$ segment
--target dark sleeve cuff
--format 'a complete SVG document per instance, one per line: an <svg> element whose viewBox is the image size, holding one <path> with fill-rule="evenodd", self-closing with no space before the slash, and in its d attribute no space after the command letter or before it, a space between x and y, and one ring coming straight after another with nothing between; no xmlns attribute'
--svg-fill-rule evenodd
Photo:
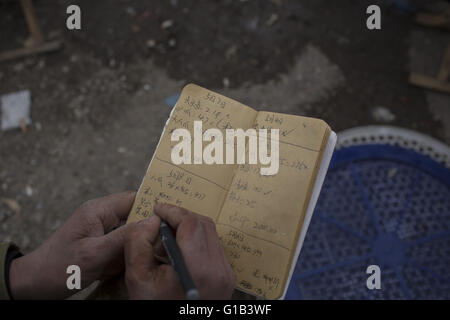
<svg viewBox="0 0 450 320"><path fill-rule="evenodd" d="M10 243L0 243L0 300L9 300L13 298L10 291L9 282L9 271L11 263L14 259L20 257L22 255L18 248L14 244Z"/></svg>

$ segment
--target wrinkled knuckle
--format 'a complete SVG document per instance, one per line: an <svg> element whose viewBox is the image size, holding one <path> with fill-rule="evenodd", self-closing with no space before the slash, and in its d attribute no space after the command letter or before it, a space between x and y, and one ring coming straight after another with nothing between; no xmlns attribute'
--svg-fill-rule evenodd
<svg viewBox="0 0 450 320"><path fill-rule="evenodd" d="M174 207L174 210L184 219L190 216L191 216L191 214L187 209L180 207Z"/></svg>
<svg viewBox="0 0 450 320"><path fill-rule="evenodd" d="M125 282L127 287L133 287L137 285L139 283L139 279L137 275L132 268L127 268L125 274Z"/></svg>
<svg viewBox="0 0 450 320"><path fill-rule="evenodd" d="M125 235L125 243L128 244L132 243L134 239L138 238L139 234L141 233L140 229L141 229L137 223L134 223L127 228Z"/></svg>
<svg viewBox="0 0 450 320"><path fill-rule="evenodd" d="M91 264L94 260L96 256L96 252L98 252L98 250L92 243L88 242L82 242L81 244L76 247L78 247L77 254L77 260L80 265L86 265Z"/></svg>
<svg viewBox="0 0 450 320"><path fill-rule="evenodd" d="M184 229L190 231L187 233L192 233L199 225L199 220L197 217L190 215L188 215L182 218L180 226L182 224Z"/></svg>
<svg viewBox="0 0 450 320"><path fill-rule="evenodd" d="M196 278L197 282L199 285L199 287L207 287L207 288L211 287L214 283L215 279L207 274L205 273L199 273Z"/></svg>
<svg viewBox="0 0 450 320"><path fill-rule="evenodd" d="M97 208L97 204L95 200L89 200L85 202L79 207L78 212L81 215L86 217L91 215Z"/></svg>

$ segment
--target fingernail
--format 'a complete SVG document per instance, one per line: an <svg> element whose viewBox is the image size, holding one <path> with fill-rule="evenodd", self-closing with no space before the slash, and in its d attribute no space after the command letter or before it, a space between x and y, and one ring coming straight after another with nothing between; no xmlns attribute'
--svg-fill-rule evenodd
<svg viewBox="0 0 450 320"><path fill-rule="evenodd" d="M140 224L149 224L154 223L157 219L158 221L159 217L155 215L150 216L149 218L141 220L136 223Z"/></svg>
<svg viewBox="0 0 450 320"><path fill-rule="evenodd" d="M177 206L167 203L157 203L156 205L155 203L154 209L157 210L161 210L171 208L173 208Z"/></svg>

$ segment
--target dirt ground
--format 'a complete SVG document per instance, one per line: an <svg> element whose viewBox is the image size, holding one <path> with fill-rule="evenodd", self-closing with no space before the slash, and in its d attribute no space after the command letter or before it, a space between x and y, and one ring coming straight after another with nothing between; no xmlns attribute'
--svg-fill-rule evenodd
<svg viewBox="0 0 450 320"><path fill-rule="evenodd" d="M137 189L171 109L164 99L179 93L186 83L193 82L232 97L255 108L323 118L336 131L363 125L388 123L373 117L374 107L385 107L396 118L388 124L409 128L434 137L448 144L450 140L450 97L408 85L409 71L418 71L432 75L437 73L442 55L450 39L448 32L423 28L413 23L413 10L437 1L410 1L411 6L399 6L400 1L330 0L280 0L162 1L117 0L113 1L66 0L50 1L36 0L35 6L47 37L64 39L64 48L59 52L0 63L0 95L25 89L30 90L32 97L31 125L25 135L18 130L0 132L0 198L14 199L20 206L20 213L15 213L5 204L0 204L0 240L14 240L26 253L35 248L57 228L80 204L89 199L128 189ZM0 1L0 51L20 47L27 36L26 27L19 4L15 1ZM379 4L382 9L382 30L370 31L365 27L366 9L369 4ZM69 4L78 4L82 11L82 30L69 31L65 27L66 9Z"/></svg>

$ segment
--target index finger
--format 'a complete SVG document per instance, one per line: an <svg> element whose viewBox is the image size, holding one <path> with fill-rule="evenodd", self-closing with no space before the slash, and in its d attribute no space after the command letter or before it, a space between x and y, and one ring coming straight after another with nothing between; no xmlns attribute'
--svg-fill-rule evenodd
<svg viewBox="0 0 450 320"><path fill-rule="evenodd" d="M154 208L155 214L159 216L161 219L166 221L172 228L177 229L181 222L187 219L194 217L194 214L183 208L168 204L163 204L157 203Z"/></svg>

